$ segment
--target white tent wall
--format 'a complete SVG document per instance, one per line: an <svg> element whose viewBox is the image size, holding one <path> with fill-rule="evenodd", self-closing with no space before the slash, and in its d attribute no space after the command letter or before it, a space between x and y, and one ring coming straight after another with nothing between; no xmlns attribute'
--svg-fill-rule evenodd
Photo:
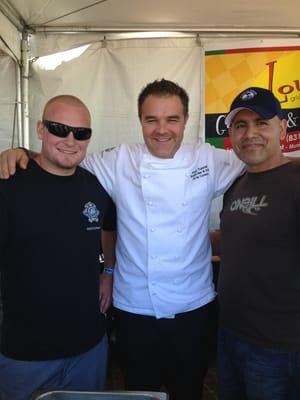
<svg viewBox="0 0 300 400"><path fill-rule="evenodd" d="M30 103L30 147L36 149L40 146L35 133L36 120L40 118L43 106L48 99L56 95L68 93L79 97L88 105L92 115L92 125L94 133L88 151L94 151L117 145L124 142L131 143L142 141L137 111L137 97L142 87L147 83L155 79L166 78L176 81L186 89L190 97L189 120L186 131L186 141L194 141L198 139L200 130L201 76L202 50L195 38L165 39L100 41L91 45L81 56L68 62L63 63L54 70L44 70L37 63L33 62L31 68L29 93Z"/></svg>
<svg viewBox="0 0 300 400"><path fill-rule="evenodd" d="M88 106L92 114L92 126L95 131L88 151L93 151L114 146L122 142L130 143L142 141L137 112L137 97L142 87L150 81L164 77L176 81L186 89L190 97L190 115L185 137L186 141L204 140L204 66L203 59L205 50L222 50L236 48L248 48L290 46L299 46L300 40L294 39L204 38L200 40L195 37L187 38L142 39L128 40L99 40L99 34L58 35L54 34L48 34L44 35L39 33L32 38L32 53L37 56L39 50L43 55L50 54L55 50L66 50L87 43L88 38L92 43L82 55L70 61L63 63L53 70L45 70L36 62L32 62L29 83L30 147L37 150L40 146L35 133L36 120L40 118L43 106L50 97L60 94L67 93L80 97Z"/></svg>
<svg viewBox="0 0 300 400"><path fill-rule="evenodd" d="M29 34L30 46L31 57L40 57L49 55L54 53L61 52L82 46L87 44L96 43L104 39L105 35L101 33L75 32L71 34L50 33L42 32L38 32L34 34Z"/></svg>
<svg viewBox="0 0 300 400"><path fill-rule="evenodd" d="M16 64L14 60L9 56L5 54L0 52L0 82L1 82L0 99L0 151L9 147L13 145L18 147L18 139L17 128L14 130L14 123L16 127L17 127L16 120Z"/></svg>

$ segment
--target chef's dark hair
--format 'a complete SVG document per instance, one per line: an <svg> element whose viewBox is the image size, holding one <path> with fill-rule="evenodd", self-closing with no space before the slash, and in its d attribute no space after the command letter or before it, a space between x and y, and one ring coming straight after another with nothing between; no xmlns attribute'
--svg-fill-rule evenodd
<svg viewBox="0 0 300 400"><path fill-rule="evenodd" d="M185 117L188 115L188 111L189 99L187 92L181 87L177 84L171 81L164 79L160 80L156 80L146 85L142 90L139 95L138 100L138 110L139 118L141 119L142 110L142 106L145 100L149 95L160 96L178 96L181 100L183 107Z"/></svg>

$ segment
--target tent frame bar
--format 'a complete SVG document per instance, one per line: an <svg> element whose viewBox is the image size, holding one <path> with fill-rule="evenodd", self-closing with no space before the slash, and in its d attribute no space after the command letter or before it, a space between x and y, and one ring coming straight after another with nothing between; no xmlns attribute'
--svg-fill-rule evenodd
<svg viewBox="0 0 300 400"><path fill-rule="evenodd" d="M218 28L214 27L210 28L178 28L178 30L172 30L164 28L147 29L125 28L112 28L80 27L67 27L32 26L28 29L27 27L28 33L36 33L40 32L49 33L59 33L64 34L83 33L87 32L89 33L118 34L124 34L128 33L132 34L136 33L138 37L143 32L148 34L153 33L155 37L158 33L167 34L171 37L173 35L178 37L179 36L194 35L206 37L226 37L250 35L253 36L279 36L284 37L288 36L293 37L300 37L300 28L256 28Z"/></svg>

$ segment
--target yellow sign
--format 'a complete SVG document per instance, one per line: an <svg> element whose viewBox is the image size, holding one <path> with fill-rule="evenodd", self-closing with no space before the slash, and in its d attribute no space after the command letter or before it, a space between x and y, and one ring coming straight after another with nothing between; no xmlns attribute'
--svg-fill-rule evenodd
<svg viewBox="0 0 300 400"><path fill-rule="evenodd" d="M218 138L225 137L226 126L222 126L222 115L228 112L232 101L238 93L251 86L256 86L270 89L279 100L288 120L288 132L292 132L297 140L293 140L293 144L298 146L289 146L289 141L288 136L282 150L287 151L300 150L300 46L294 47L243 49L238 49L213 52L206 52L205 63L205 99L206 121L206 130L208 129L207 138Z"/></svg>

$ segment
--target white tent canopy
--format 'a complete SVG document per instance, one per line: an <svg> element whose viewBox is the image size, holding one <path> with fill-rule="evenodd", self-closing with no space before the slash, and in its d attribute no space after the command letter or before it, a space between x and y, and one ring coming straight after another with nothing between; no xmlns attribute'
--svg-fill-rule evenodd
<svg viewBox="0 0 300 400"><path fill-rule="evenodd" d="M298 10L299 4L297 0L276 1L271 3L267 0L254 0L250 2L245 0L213 0L209 1L193 0L104 0L97 1L87 0L9 0L4 0L1 9L6 8L14 24L21 26L25 24L29 29L38 30L50 29L55 30L90 30L123 32L128 31L154 30L215 32L228 30L233 32L237 30L241 32L249 31L254 33L267 31L278 32L285 31L299 33L299 25Z"/></svg>

